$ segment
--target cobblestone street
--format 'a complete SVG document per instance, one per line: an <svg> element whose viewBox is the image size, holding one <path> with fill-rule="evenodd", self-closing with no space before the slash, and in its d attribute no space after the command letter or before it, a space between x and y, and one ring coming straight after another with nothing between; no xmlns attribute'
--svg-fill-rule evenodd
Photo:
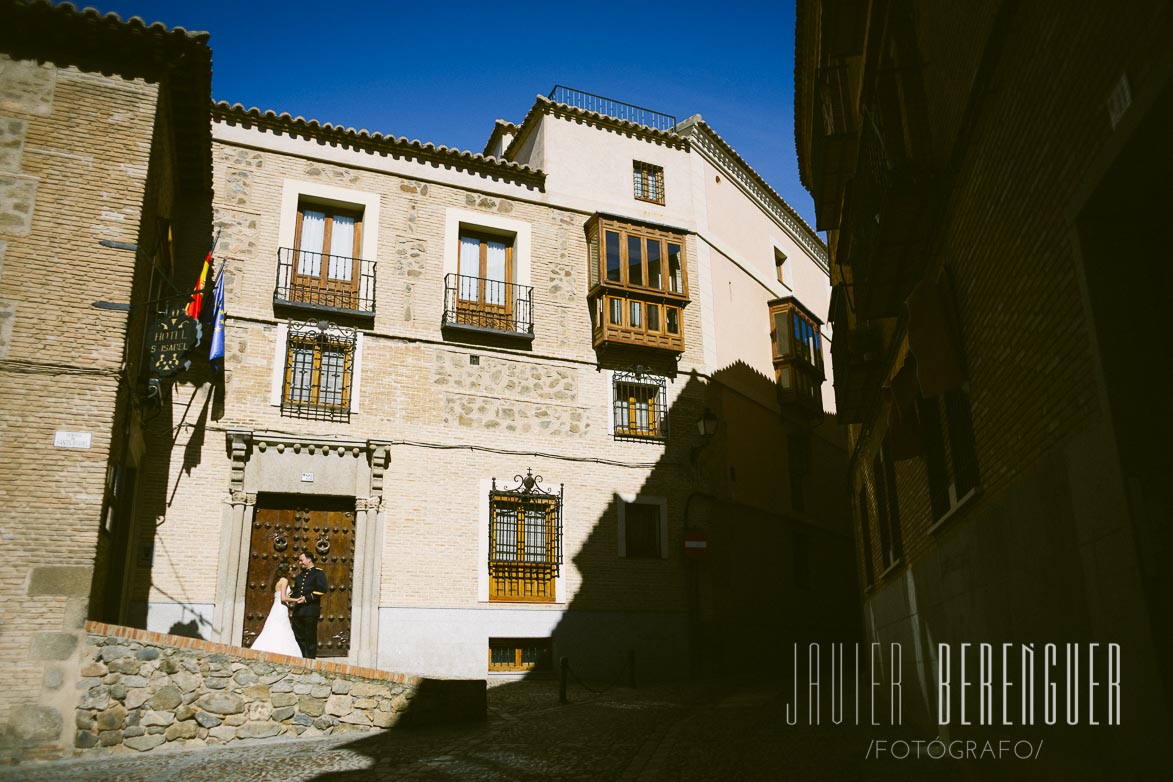
<svg viewBox="0 0 1173 782"><path fill-rule="evenodd" d="M882 761L864 759L872 735L863 728L786 726L782 689L719 682L634 689L614 688L598 693L572 686L569 705L559 705L556 680L500 685L489 692L489 720L482 725L436 729L396 730L357 739L353 736L296 740L257 740L250 744L25 765L0 769L0 779L27 782L64 780L180 782L255 780L362 782L369 780L836 780L955 780L958 768L952 760Z"/></svg>

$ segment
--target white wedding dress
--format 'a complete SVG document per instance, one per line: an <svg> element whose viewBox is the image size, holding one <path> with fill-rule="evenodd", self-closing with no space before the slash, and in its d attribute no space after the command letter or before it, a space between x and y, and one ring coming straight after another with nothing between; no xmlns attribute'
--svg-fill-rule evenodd
<svg viewBox="0 0 1173 782"><path fill-rule="evenodd" d="M262 630L251 646L253 650L301 657L302 653L294 635L286 606L281 601L281 591L274 593L274 601Z"/></svg>

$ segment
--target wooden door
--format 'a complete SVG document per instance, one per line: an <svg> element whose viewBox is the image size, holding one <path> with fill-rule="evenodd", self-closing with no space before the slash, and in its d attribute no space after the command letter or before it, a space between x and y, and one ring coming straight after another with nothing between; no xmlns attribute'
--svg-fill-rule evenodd
<svg viewBox="0 0 1173 782"><path fill-rule="evenodd" d="M294 564L293 576L298 572L296 562L302 551L314 551L318 566L325 574L329 588L322 599L318 633L318 657L347 657L350 649L353 575L356 531L353 498L294 495L261 494L258 498L252 529L246 590L243 644L248 647L262 628L273 601L275 571L278 563L286 562Z"/></svg>

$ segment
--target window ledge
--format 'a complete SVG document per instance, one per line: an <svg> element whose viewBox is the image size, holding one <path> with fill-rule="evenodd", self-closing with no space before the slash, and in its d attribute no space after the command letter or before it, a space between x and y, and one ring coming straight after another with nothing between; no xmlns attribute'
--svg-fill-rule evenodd
<svg viewBox="0 0 1173 782"><path fill-rule="evenodd" d="M338 307L285 299L275 296L273 306L312 312L322 312L372 320L376 317L373 309L367 310Z"/></svg>
<svg viewBox="0 0 1173 782"><path fill-rule="evenodd" d="M502 337L522 342L532 343L536 337L532 331L518 331L493 328L459 323L445 320L442 324L442 331L465 332Z"/></svg>
<svg viewBox="0 0 1173 782"><path fill-rule="evenodd" d="M932 534L936 532L945 525L967 507L974 502L979 493L979 487L975 487L954 503L950 509L931 525L928 529L928 533Z"/></svg>
<svg viewBox="0 0 1173 782"><path fill-rule="evenodd" d="M878 580L885 580L889 575L903 566L903 557L901 557L896 559L885 569L878 575Z"/></svg>

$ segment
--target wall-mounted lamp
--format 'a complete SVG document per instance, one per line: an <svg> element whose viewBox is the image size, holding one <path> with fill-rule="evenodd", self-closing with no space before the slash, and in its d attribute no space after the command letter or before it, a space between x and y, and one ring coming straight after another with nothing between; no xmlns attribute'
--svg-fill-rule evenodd
<svg viewBox="0 0 1173 782"><path fill-rule="evenodd" d="M707 406L697 421L698 432L706 443L714 436L718 428L719 420L715 413Z"/></svg>
<svg viewBox="0 0 1173 782"><path fill-rule="evenodd" d="M690 463L696 467L701 451L710 443L718 428L719 420L717 416L710 408L706 407L697 421L697 429L701 439L700 443L693 446L690 452Z"/></svg>

